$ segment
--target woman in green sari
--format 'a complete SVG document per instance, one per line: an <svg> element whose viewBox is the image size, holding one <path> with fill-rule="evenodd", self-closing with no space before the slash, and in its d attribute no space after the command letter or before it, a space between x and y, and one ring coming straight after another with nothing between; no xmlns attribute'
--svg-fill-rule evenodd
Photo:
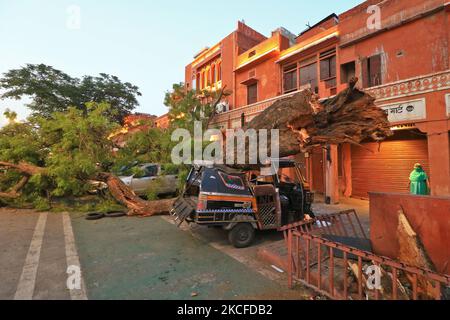
<svg viewBox="0 0 450 320"><path fill-rule="evenodd" d="M429 183L429 179L426 173L423 169L422 165L417 163L416 165L415 163L414 170L411 172L410 177L410 184L409 182L410 190L411 194L416 195L429 195L430 188Z"/></svg>

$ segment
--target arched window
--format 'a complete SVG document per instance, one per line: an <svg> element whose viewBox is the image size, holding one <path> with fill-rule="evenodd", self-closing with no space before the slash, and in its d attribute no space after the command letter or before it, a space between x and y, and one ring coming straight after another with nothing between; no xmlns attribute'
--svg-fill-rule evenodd
<svg viewBox="0 0 450 320"><path fill-rule="evenodd" d="M203 70L200 75L200 88L201 90L204 89L205 85L205 71Z"/></svg>
<svg viewBox="0 0 450 320"><path fill-rule="evenodd" d="M213 84L217 82L216 68L215 64L212 64L211 69L212 78L212 82Z"/></svg>
<svg viewBox="0 0 450 320"><path fill-rule="evenodd" d="M193 91L197 90L197 81L195 73L192 77L192 90L195 90Z"/></svg>
<svg viewBox="0 0 450 320"><path fill-rule="evenodd" d="M200 82L201 84L200 80L201 81L200 77L200 73L197 73L196 78L196 90L200 90Z"/></svg>
<svg viewBox="0 0 450 320"><path fill-rule="evenodd" d="M211 86L212 82L212 70L209 66L207 69L207 87Z"/></svg>
<svg viewBox="0 0 450 320"><path fill-rule="evenodd" d="M219 60L216 64L217 74L217 81L221 81L222 79L222 61Z"/></svg>

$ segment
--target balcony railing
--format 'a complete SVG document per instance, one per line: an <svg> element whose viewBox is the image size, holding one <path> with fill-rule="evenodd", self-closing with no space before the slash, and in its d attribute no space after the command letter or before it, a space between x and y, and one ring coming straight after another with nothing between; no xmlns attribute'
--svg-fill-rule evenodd
<svg viewBox="0 0 450 320"><path fill-rule="evenodd" d="M392 99L397 98L412 96L429 92L450 89L450 70L444 71L403 80L382 85L365 89L366 91L377 99L377 103ZM307 88L300 88L299 90L278 96L246 106L240 107L224 113L217 115L212 122L213 125L219 125L223 127L227 127L228 122L240 121L242 113L244 113L247 121L258 115L278 100L288 98ZM340 86L338 84L338 89L341 90Z"/></svg>
<svg viewBox="0 0 450 320"><path fill-rule="evenodd" d="M365 90L379 101L383 101L398 98L421 94L434 91L444 90L450 88L450 70L420 76L403 80L365 89Z"/></svg>

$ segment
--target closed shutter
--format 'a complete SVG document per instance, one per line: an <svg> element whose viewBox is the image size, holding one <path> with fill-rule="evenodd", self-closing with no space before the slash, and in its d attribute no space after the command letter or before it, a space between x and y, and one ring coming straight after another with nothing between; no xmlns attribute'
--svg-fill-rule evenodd
<svg viewBox="0 0 450 320"><path fill-rule="evenodd" d="M257 102L257 83L250 85L247 88L247 100L248 105L253 104Z"/></svg>
<svg viewBox="0 0 450 320"><path fill-rule="evenodd" d="M408 185L409 181L409 177L415 163L421 163L429 175L428 147L426 139L416 139L414 140L402 140L388 141L381 143L366 143L363 148L356 146L352 146L352 174L353 196L360 198L368 198L368 192L409 193Z"/></svg>

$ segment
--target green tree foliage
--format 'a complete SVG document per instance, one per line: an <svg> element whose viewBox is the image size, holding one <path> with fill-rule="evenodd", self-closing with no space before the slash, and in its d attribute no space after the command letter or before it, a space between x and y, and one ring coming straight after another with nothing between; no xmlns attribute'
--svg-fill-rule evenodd
<svg viewBox="0 0 450 320"><path fill-rule="evenodd" d="M81 195L91 187L85 182L100 171L106 171L111 165L113 160L111 151L113 146L108 137L113 130L117 129L117 125L109 120L110 106L106 103L87 103L87 113L75 108L69 108L67 112L56 112L51 120L40 116L38 120L43 140L50 144L51 151L46 159L46 165L56 184L53 194L57 196L62 196L68 194Z"/></svg>
<svg viewBox="0 0 450 320"><path fill-rule="evenodd" d="M15 122L17 118L17 113L13 111L9 110L11 109L6 109L4 113L4 115L8 120L10 122Z"/></svg>
<svg viewBox="0 0 450 320"><path fill-rule="evenodd" d="M48 174L44 177L38 175L33 177L24 190L24 194L34 196L51 195L55 196L78 195L83 194L91 187L85 182L97 173L108 169L112 162L112 143L108 138L109 134L117 129L117 124L109 120L110 106L106 103L87 103L85 112L74 107L70 107L66 112L54 112L51 117L31 116L25 123L11 123L0 129L0 161L16 163L24 161L38 166L47 168ZM3 181L0 181L0 189L6 190L19 180L20 176L9 170L8 174L3 176Z"/></svg>
<svg viewBox="0 0 450 320"><path fill-rule="evenodd" d="M179 128L188 130L193 137L194 127L195 121L201 122L203 131L210 128L210 119L214 116L216 104L223 98L230 95L229 91L218 92L186 90L184 83L173 84L172 90L166 92L164 103L169 109L168 113L171 125L171 130ZM185 182L190 169L188 165L183 165L178 168L179 186L180 191L184 188ZM191 140L190 148L192 152L192 157L194 154L194 141ZM205 148L212 142L204 141L203 148Z"/></svg>
<svg viewBox="0 0 450 320"><path fill-rule="evenodd" d="M0 80L0 88L5 91L0 97L3 99L20 99L24 97L29 97L33 100L28 106L34 113L49 118L55 112L62 112L67 111L70 107L74 107L87 113L86 103L91 102L99 103L106 102L110 104L110 108L108 114L110 118L117 122L121 122L124 116L128 114L138 105L137 96L140 96L139 88L127 82L123 83L117 77L102 73L97 77L85 76L81 79L72 77L65 73L50 66L39 64L37 65L29 64L24 67L7 71Z"/></svg>
<svg viewBox="0 0 450 320"><path fill-rule="evenodd" d="M119 172L121 168L128 166L134 163L152 163L167 164L171 163L171 151L174 144L171 140L171 135L169 130L162 130L155 128L150 128L147 130L133 134L124 147L117 152L115 162L114 171Z"/></svg>
<svg viewBox="0 0 450 320"><path fill-rule="evenodd" d="M186 90L183 83L174 84L171 91L166 92L164 103L169 109L168 115L171 122L171 126L175 128L182 128L187 129L192 132L194 127L194 122L197 121L202 122L203 128L204 130L208 126L210 118L215 113L214 104L223 96L229 95L229 92L225 92L221 95L219 92L205 91L201 92L192 90Z"/></svg>

